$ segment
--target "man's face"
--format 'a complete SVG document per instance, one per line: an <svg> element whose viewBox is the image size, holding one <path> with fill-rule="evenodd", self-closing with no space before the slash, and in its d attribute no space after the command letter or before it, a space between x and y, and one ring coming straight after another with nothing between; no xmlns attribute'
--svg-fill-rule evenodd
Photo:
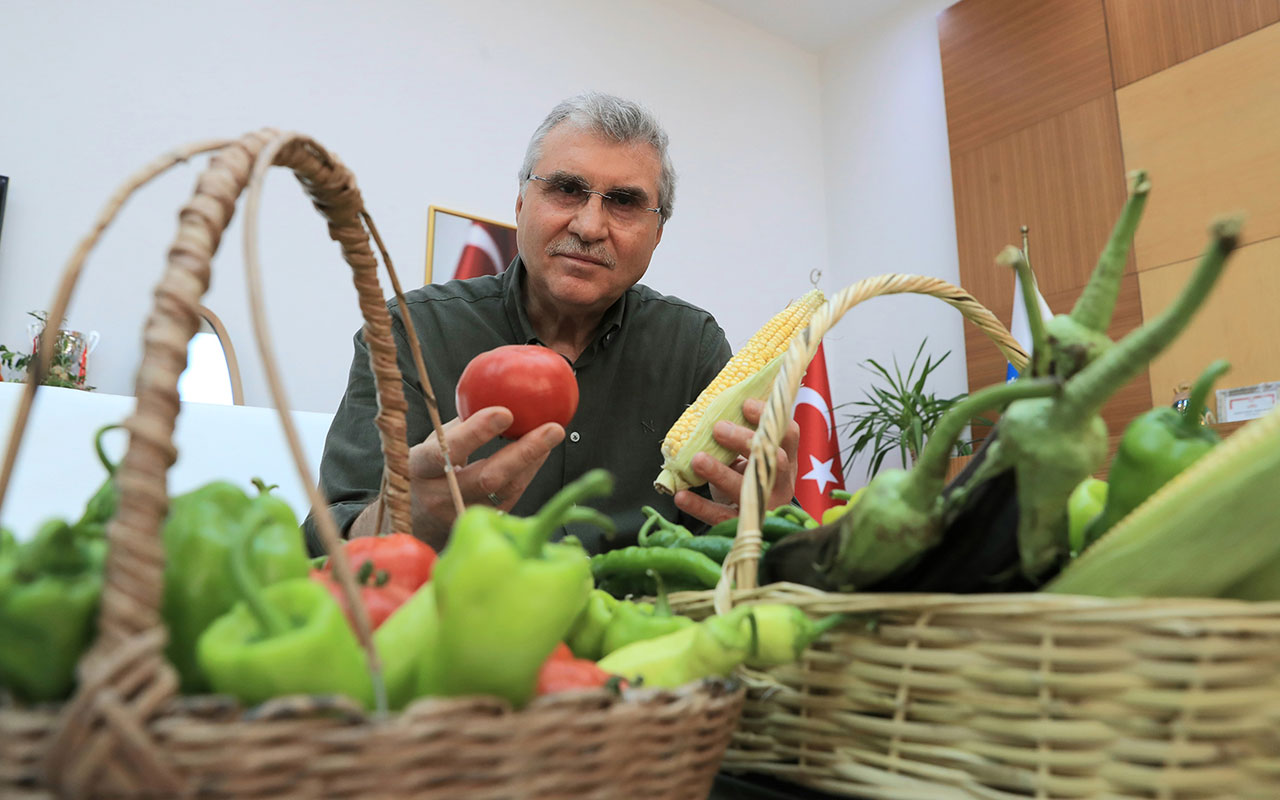
<svg viewBox="0 0 1280 800"><path fill-rule="evenodd" d="M567 181L600 192L627 192L645 206L657 207L660 163L656 150L648 143L618 143L564 122L548 132L532 174L555 179L555 183L531 179L516 205L518 248L528 271L528 290L534 304L549 304L568 313L604 311L643 276L662 234L659 214L644 211L629 223L617 220L599 195L588 195L585 204L568 209L552 195Z"/></svg>

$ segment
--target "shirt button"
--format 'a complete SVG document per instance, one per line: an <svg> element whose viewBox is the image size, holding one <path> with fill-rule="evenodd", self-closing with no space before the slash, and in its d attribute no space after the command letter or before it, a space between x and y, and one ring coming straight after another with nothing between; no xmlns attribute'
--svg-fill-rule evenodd
<svg viewBox="0 0 1280 800"><path fill-rule="evenodd" d="M570 441L577 443L580 439L580 434L576 431L574 431L569 434Z"/></svg>

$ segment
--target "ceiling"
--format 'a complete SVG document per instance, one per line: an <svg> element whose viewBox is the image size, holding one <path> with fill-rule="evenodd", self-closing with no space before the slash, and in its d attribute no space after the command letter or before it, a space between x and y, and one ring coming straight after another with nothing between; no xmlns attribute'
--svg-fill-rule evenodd
<svg viewBox="0 0 1280 800"><path fill-rule="evenodd" d="M907 0L705 0L710 4L731 15L795 43L807 50L819 52L850 34L861 24L876 17Z"/></svg>
<svg viewBox="0 0 1280 800"><path fill-rule="evenodd" d="M933 5L940 10L951 4L949 0L704 0L718 9L814 52L819 52L848 36L862 24L900 5Z"/></svg>

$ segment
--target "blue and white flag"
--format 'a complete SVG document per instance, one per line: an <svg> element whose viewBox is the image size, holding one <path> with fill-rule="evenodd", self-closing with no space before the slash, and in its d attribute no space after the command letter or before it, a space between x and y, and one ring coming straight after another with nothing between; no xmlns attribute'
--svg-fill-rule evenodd
<svg viewBox="0 0 1280 800"><path fill-rule="evenodd" d="M1012 336L1030 357L1032 351L1032 339L1027 311L1020 278L1015 271L1014 301L1010 331ZM1042 319L1049 320L1053 315L1047 303L1035 287L1034 292ZM1020 375L1011 362L1007 364L1006 382L1014 380Z"/></svg>

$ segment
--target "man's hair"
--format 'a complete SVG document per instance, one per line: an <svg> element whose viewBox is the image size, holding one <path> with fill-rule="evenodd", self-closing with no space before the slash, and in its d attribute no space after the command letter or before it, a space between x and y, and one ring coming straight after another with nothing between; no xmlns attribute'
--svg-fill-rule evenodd
<svg viewBox="0 0 1280 800"><path fill-rule="evenodd" d="M522 197L535 164L541 156L544 140L550 131L563 121L619 143L643 142L653 146L660 160L661 168L658 185L658 205L663 224L671 217L674 201L676 175L668 153L668 137L653 113L636 103L603 93L589 92L566 99L553 108L534 133L529 143L519 176Z"/></svg>

